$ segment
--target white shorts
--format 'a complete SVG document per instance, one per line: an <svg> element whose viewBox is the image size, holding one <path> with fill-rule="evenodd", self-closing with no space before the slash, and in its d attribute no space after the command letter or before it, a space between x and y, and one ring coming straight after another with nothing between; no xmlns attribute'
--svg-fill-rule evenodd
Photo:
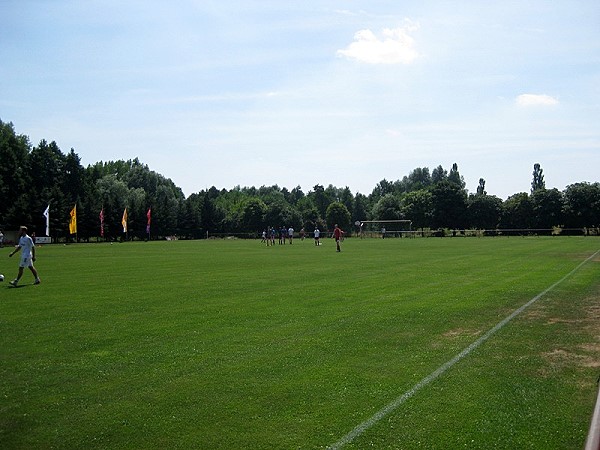
<svg viewBox="0 0 600 450"><path fill-rule="evenodd" d="M33 266L32 260L32 256L30 255L26 255L28 256L23 256L21 257L20 266L18 267L24 268Z"/></svg>

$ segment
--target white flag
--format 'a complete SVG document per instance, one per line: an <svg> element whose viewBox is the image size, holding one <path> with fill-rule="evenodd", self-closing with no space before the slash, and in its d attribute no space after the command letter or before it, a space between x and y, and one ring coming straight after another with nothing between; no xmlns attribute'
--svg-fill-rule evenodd
<svg viewBox="0 0 600 450"><path fill-rule="evenodd" d="M50 234L49 221L49 204L43 213L46 219L46 236L49 236Z"/></svg>

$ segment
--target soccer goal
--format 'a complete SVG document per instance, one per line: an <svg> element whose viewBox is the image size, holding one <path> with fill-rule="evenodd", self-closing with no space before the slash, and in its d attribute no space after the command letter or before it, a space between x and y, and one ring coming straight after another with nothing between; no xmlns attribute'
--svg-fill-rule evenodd
<svg viewBox="0 0 600 450"><path fill-rule="evenodd" d="M413 237L412 224L412 220L373 220L357 221L356 225L359 227L359 237L371 237L384 238L382 239L393 237Z"/></svg>

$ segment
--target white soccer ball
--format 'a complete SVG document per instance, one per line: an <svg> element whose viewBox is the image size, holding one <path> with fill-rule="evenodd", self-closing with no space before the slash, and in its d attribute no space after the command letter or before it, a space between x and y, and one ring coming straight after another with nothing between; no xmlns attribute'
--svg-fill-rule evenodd
<svg viewBox="0 0 600 450"><path fill-rule="evenodd" d="M0 282L3 282L4 280L4 275L2 274L0 274Z"/></svg>

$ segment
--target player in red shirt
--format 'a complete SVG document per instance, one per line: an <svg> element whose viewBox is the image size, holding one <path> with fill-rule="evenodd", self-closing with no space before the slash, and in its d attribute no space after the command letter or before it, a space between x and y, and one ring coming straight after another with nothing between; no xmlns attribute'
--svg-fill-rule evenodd
<svg viewBox="0 0 600 450"><path fill-rule="evenodd" d="M333 238L335 239L337 248L337 252L341 252L340 243L341 239L344 233L344 231L339 228L337 223L335 226L333 233Z"/></svg>

